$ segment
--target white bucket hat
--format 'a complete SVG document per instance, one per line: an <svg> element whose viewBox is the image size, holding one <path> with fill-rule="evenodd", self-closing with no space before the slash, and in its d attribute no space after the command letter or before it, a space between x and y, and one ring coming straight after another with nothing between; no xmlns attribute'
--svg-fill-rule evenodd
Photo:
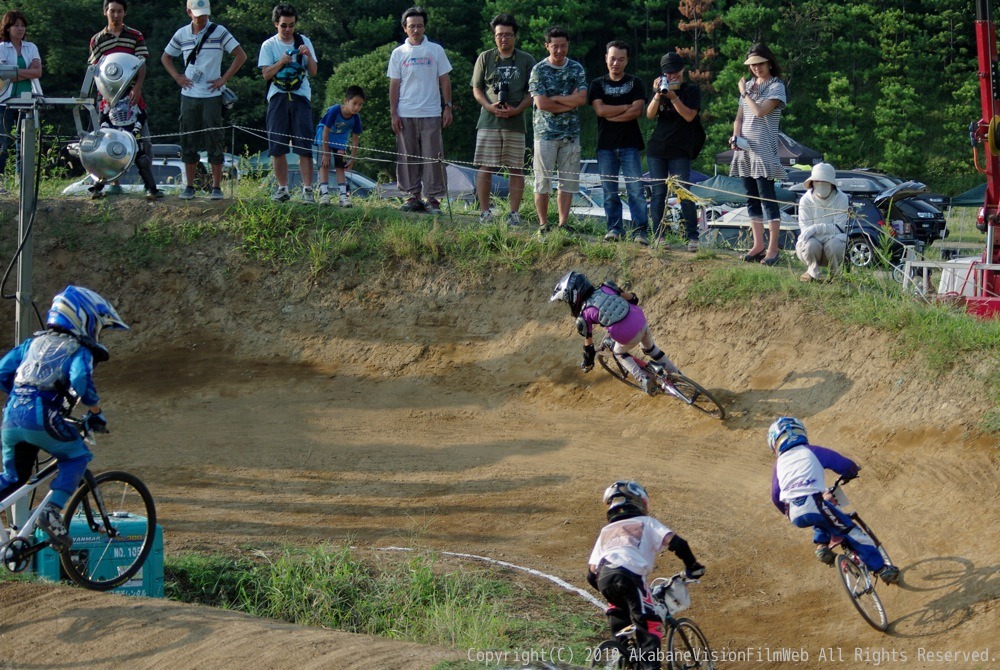
<svg viewBox="0 0 1000 670"><path fill-rule="evenodd" d="M817 181L830 183L835 187L837 186L835 169L831 164L825 163L819 163L813 166L810 176L804 183L804 186L807 190L813 188L813 182Z"/></svg>

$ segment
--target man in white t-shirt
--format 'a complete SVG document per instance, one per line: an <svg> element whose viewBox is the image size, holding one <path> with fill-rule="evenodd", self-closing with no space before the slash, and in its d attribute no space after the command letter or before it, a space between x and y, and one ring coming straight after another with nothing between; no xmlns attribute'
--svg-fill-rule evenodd
<svg viewBox="0 0 1000 670"><path fill-rule="evenodd" d="M170 75L181 88L180 129L180 143L185 166L186 186L180 195L181 199L189 200L195 198L194 184L200 149L206 149L212 173L211 200L223 200L221 185L224 150L223 111L222 90L247 59L245 52L236 40L224 26L210 22L210 0L187 0L186 14L191 18L191 23L177 30L164 50L160 60ZM222 74L223 53L232 54L233 60L226 72ZM180 56L186 65L182 73L177 70L173 60Z"/></svg>
<svg viewBox="0 0 1000 670"><path fill-rule="evenodd" d="M312 144L314 131L311 112L311 89L309 77L316 75L318 68L316 52L309 38L296 32L298 18L297 11L290 5L282 3L272 9L272 21L278 32L261 45L258 62L263 78L268 82L266 124L268 134L269 150L278 187L272 196L272 201L283 202L289 201L287 155L290 149L298 156L303 187L302 203L315 203L312 186L313 180Z"/></svg>
<svg viewBox="0 0 1000 670"><path fill-rule="evenodd" d="M402 25L408 38L391 53L387 73L390 80L390 109L393 129L397 142L397 180L400 190L410 194L401 210L413 212L426 211L433 214L440 213L440 200L445 196L444 167L439 161L443 156L442 129L452 123L451 82L448 74L452 68L443 48L425 37L427 14L421 7L411 7L402 14ZM427 198L426 204L421 198L422 191Z"/></svg>

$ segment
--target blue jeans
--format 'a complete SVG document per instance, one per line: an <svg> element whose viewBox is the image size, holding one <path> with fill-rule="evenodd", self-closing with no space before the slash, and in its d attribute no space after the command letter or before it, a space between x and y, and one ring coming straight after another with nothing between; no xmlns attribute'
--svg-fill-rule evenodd
<svg viewBox="0 0 1000 670"><path fill-rule="evenodd" d="M665 181L669 176L677 176L681 181L690 182L690 175L691 161L687 158L673 158L669 159L647 156L652 183L651 218L656 236L662 235L665 231L662 225L668 191ZM696 204L689 200L681 200L680 205L685 225L687 239L697 241L699 237Z"/></svg>
<svg viewBox="0 0 1000 670"><path fill-rule="evenodd" d="M20 157L18 153L19 138L17 138L19 114L18 110L4 105L0 105L0 149L0 177L5 172L8 159L8 154L12 147L17 157L17 173L19 173L20 163Z"/></svg>
<svg viewBox="0 0 1000 670"><path fill-rule="evenodd" d="M625 179L626 189L631 217L631 228L634 234L646 235L648 228L648 218L642 180L641 151L636 148L623 148L619 149L597 151L598 169L601 175L604 200L604 207L607 218L607 231L621 234L625 232L622 217L622 204L618 190L618 176L620 172Z"/></svg>
<svg viewBox="0 0 1000 670"><path fill-rule="evenodd" d="M743 182L748 198L748 213L750 217L760 219L766 211L765 219L769 221L780 221L780 206L776 201L775 184L772 179L764 178L742 177Z"/></svg>

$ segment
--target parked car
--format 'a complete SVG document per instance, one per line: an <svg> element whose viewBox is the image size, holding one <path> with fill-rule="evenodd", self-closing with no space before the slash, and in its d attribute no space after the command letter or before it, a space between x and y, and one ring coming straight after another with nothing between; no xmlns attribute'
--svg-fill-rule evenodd
<svg viewBox="0 0 1000 670"><path fill-rule="evenodd" d="M908 245L919 251L923 250L923 244L913 236L909 228L896 229L885 222L880 210L874 201L862 198L852 198L851 205L850 227L847 232L848 240L845 258L853 267L872 267L877 265L881 249L888 244L890 251L889 263L899 265ZM748 247L750 238L750 218L745 206L730 211L707 224L709 241L719 246L734 248ZM779 239L779 247L785 250L793 251L799 232L796 204L789 203L781 206L781 221Z"/></svg>
<svg viewBox="0 0 1000 670"><path fill-rule="evenodd" d="M881 211L883 217L900 230L906 224L912 229L912 235L925 246L930 245L934 240L946 238L949 233L943 211L922 197L928 194L927 185L914 181L897 182L887 176L869 171L838 171L836 173L838 188L853 197L871 199ZM811 172L802 170L788 171L786 179L781 185L792 192L801 193L805 190L803 184Z"/></svg>
<svg viewBox="0 0 1000 670"><path fill-rule="evenodd" d="M571 208L571 214L581 221L599 221L606 224L607 218L604 208L603 191L600 187L590 188L581 185L578 191L573 197ZM622 213L622 221L631 221L631 213L627 204L623 202ZM553 188L557 188L554 183Z"/></svg>
<svg viewBox="0 0 1000 670"><path fill-rule="evenodd" d="M152 144L153 158L151 167L157 188L167 193L179 192L186 183L186 168L181 159L181 147L175 144ZM118 179L124 192L144 194L144 188L137 168L134 164ZM210 167L207 162L207 153L196 166L195 187L206 191L211 186ZM89 195L89 189L95 182L89 175L63 188L62 195ZM225 154L223 178L238 178L239 172L236 166L236 158L231 154Z"/></svg>
<svg viewBox="0 0 1000 670"><path fill-rule="evenodd" d="M925 201L943 211L947 209L951 203L951 198L947 195L929 191L917 196L919 199ZM885 173L869 168L856 168L855 171L879 176L897 185L909 181L892 174Z"/></svg>

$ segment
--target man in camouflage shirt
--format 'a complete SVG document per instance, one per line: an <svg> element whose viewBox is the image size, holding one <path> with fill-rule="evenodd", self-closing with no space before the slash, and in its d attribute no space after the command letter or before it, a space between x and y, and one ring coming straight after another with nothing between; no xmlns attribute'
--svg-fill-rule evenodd
<svg viewBox="0 0 1000 670"><path fill-rule="evenodd" d="M545 31L546 49L550 55L535 65L529 78L529 90L534 102L533 126L534 130L534 196L541 234L548 230L548 207L553 175L558 172L558 194L557 199L559 227L566 228L574 193L578 192L580 165L580 123L577 109L587 103L588 84L583 66L567 57L569 48L568 33L561 27L553 26Z"/></svg>

